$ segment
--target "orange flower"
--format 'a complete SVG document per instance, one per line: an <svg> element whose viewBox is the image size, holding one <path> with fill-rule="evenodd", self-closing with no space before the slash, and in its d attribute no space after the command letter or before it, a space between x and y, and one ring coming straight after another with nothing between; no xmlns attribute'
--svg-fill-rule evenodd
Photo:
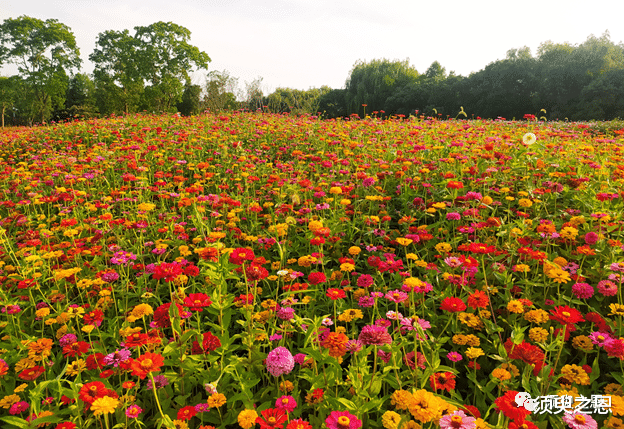
<svg viewBox="0 0 624 429"><path fill-rule="evenodd" d="M155 372L159 372L161 367L164 363L164 357L159 354L151 353L146 353L138 358L132 361L130 366L132 370L132 375L138 376L140 379L144 379L148 373Z"/></svg>

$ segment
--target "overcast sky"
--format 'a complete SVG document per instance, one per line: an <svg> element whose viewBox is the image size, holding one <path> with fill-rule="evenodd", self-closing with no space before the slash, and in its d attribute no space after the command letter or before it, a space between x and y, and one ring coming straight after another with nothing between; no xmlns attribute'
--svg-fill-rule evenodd
<svg viewBox="0 0 624 429"><path fill-rule="evenodd" d="M191 43L207 53L212 59L209 70L225 70L238 79L240 87L258 77L262 77L262 88L266 95L279 87L303 89L325 85L334 88L342 88L356 60L369 61L373 59L408 60L422 74L433 62L438 60L447 71L466 76L483 68L489 63L504 58L509 49L528 46L534 56L540 43L550 40L557 43L581 44L591 34L601 36L607 29L616 44L624 40L624 29L620 13L612 9L619 1L546 0L538 2L510 2L498 0L445 0L440 2L415 0L162 0L0 0L0 20L25 15L41 19L55 18L70 27L75 35L83 59L82 71L90 73L94 67L88 60L100 31L129 29L132 35L134 26L145 26L158 21L170 21L191 30ZM14 73L5 67L1 74L8 75ZM195 75L198 84L201 76Z"/></svg>

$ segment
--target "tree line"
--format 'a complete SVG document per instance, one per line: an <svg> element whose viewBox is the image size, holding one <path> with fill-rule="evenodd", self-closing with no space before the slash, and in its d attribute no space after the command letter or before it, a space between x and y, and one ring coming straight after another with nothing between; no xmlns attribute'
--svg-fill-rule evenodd
<svg viewBox="0 0 624 429"><path fill-rule="evenodd" d="M449 72L435 60L422 75L407 61L381 59L355 62L343 89L333 89L326 86L305 90L279 88L265 96L262 90L262 78L246 83L243 90L239 89L238 80L225 71L207 72L210 56L189 43L191 31L171 22L158 22L148 26L136 26L133 32L108 30L99 34L89 59L95 66L92 74L81 73L80 52L70 28L54 19L42 20L23 16L5 20L0 26L0 66L13 63L19 72L13 76L0 78L0 102L2 126L7 122L16 125L84 117L141 112L179 112L186 115L196 114L207 109L213 111L244 109L297 114L321 114L326 117L375 114L380 116L421 114L442 117L520 118L527 114L554 119L586 120L624 118L624 45L612 43L608 32L599 37L591 36L581 45L543 43L534 57L527 47L508 51L505 59L494 61L481 70L465 77ZM206 70L205 81L200 85L191 83L192 70Z"/></svg>

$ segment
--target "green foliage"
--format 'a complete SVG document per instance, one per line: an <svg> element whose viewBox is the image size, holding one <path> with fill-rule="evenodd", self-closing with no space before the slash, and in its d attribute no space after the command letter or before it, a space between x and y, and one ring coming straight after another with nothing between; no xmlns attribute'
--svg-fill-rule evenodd
<svg viewBox="0 0 624 429"><path fill-rule="evenodd" d="M65 97L69 79L67 73L79 68L81 62L74 36L70 28L54 19L44 21L26 16L22 16L18 18L5 20L0 27L0 62L12 63L16 65L22 79L25 93L20 94L28 101L21 106L21 113L30 124L36 119L43 122L49 119L54 109L60 109L64 105Z"/></svg>
<svg viewBox="0 0 624 429"><path fill-rule="evenodd" d="M236 94L237 93L238 79L233 77L226 71L221 72L215 70L207 74L204 95L202 101L203 108L213 111L228 110L236 109L238 105Z"/></svg>
<svg viewBox="0 0 624 429"><path fill-rule="evenodd" d="M95 107L96 103L95 92L95 85L88 75L80 72L70 79L65 102L68 116L79 116L90 117L95 116Z"/></svg>
<svg viewBox="0 0 624 429"><path fill-rule="evenodd" d="M279 113L288 112L295 114L307 114L314 115L319 112L320 102L322 96L332 90L328 87L324 86L320 88L312 88L306 91L288 88L278 88L271 94L267 97L266 104L271 112Z"/></svg>
<svg viewBox="0 0 624 429"><path fill-rule="evenodd" d="M385 59L366 62L360 61L356 62L345 85L348 113L363 113L362 105L366 103L368 112L385 110L385 101L393 94L395 89L416 81L418 77L418 71L409 64L409 60L401 61L391 61Z"/></svg>
<svg viewBox="0 0 624 429"><path fill-rule="evenodd" d="M201 88L199 85L195 85L187 84L185 88L183 93L181 102L177 106L178 110L182 115L189 116L198 114L200 110L200 98Z"/></svg>

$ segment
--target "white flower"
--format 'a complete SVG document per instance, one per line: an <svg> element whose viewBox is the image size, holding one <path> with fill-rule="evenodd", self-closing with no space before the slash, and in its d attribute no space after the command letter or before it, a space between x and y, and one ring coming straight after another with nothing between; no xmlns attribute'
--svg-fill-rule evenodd
<svg viewBox="0 0 624 429"><path fill-rule="evenodd" d="M287 270L281 270L277 272L277 275L280 276L285 276L289 274L289 271Z"/></svg>
<svg viewBox="0 0 624 429"><path fill-rule="evenodd" d="M526 133L523 137L523 142L527 145L531 145L536 142L537 138L536 138L535 134L531 133Z"/></svg>

